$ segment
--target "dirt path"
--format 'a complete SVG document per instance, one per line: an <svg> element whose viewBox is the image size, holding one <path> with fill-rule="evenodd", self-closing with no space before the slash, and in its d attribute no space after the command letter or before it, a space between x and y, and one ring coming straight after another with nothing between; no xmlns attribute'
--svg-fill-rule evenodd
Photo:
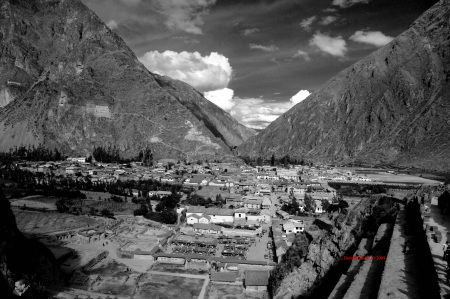
<svg viewBox="0 0 450 299"><path fill-rule="evenodd" d="M381 259L387 256L389 248L391 236L391 232L388 232L377 244L370 253L369 259L362 261L362 265L358 273L355 277L354 280L349 288L343 298L354 299L376 299L380 285L381 279L385 264L385 260ZM378 257L382 258L379 260L370 259ZM392 225L390 230L392 231Z"/></svg>
<svg viewBox="0 0 450 299"><path fill-rule="evenodd" d="M205 280L201 291L198 297L198 299L204 299L205 297L207 287L209 283L209 276L207 276Z"/></svg>
<svg viewBox="0 0 450 299"><path fill-rule="evenodd" d="M419 213L418 204L407 204L398 214L396 225L395 225L382 279L378 295L378 299L391 299L389 298L404 299L427 298L429 299L440 298L436 279L436 275L428 246Z"/></svg>

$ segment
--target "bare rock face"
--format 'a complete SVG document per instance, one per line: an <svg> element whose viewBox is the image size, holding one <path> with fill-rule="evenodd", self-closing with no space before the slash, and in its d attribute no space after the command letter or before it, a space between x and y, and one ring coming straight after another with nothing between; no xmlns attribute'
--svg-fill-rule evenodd
<svg viewBox="0 0 450 299"><path fill-rule="evenodd" d="M15 145L43 144L49 147L57 147L69 154L90 154L95 146L116 145L124 157L136 156L140 150L148 146L152 149L154 157L174 157L192 159L234 159L229 147L238 145L256 133L251 129L242 126L227 113L205 99L202 95L187 84L156 75L146 69L122 40L114 33L91 11L78 0L37 0L6 0L1 2L0 13L0 150L6 150Z"/></svg>
<svg viewBox="0 0 450 299"><path fill-rule="evenodd" d="M286 155L326 163L345 163L357 161L369 163L388 163L396 165L413 166L425 169L450 170L450 137L450 1L443 0L437 3L414 22L410 28L384 47L346 69L330 80L324 86L281 116L256 136L238 147L239 155L253 157L261 156L270 157L273 153L279 157Z"/></svg>

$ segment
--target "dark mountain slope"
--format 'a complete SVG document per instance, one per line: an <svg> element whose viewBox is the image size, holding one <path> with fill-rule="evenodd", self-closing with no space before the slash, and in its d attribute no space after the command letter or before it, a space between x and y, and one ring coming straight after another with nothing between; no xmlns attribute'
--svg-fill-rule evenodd
<svg viewBox="0 0 450 299"><path fill-rule="evenodd" d="M415 21L411 27L387 45L341 72L308 98L291 109L268 126L265 130L238 147L238 153L243 156L270 156L273 152L277 156L289 155L321 162L330 162L334 163L358 161L376 163L391 163L396 165L413 166L428 169L450 170L450 120L450 1L442 0L436 4Z"/></svg>
<svg viewBox="0 0 450 299"><path fill-rule="evenodd" d="M153 150L155 157L204 158L233 158L228 146L236 146L255 133L253 130L242 126L225 112L208 101L198 92L186 84L152 74L137 59L121 38L115 34L91 11L78 0L64 0L54 1L1 0L0 27L0 108L0 143L0 150L6 150L11 146L25 144L44 144L49 147L59 147L68 153L89 154L96 145L116 145L124 156L134 156L147 145Z"/></svg>
<svg viewBox="0 0 450 299"><path fill-rule="evenodd" d="M1 298L10 298L6 295L11 294L14 287L14 281L25 277L32 280L35 283L41 283L45 286L55 286L63 284L63 277L56 260L52 253L43 245L37 241L28 239L24 237L17 227L15 218L9 203L1 189L0 190L0 290Z"/></svg>

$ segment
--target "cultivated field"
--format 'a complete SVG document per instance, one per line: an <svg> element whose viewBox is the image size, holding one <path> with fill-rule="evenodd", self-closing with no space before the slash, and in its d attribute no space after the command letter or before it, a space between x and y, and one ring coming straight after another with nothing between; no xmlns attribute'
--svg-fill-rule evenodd
<svg viewBox="0 0 450 299"><path fill-rule="evenodd" d="M174 298L193 299L197 299L201 291L204 281L203 279L161 275L145 274L140 277L134 298L139 299L145 299L149 298L158 299L170 299Z"/></svg>
<svg viewBox="0 0 450 299"><path fill-rule="evenodd" d="M208 287L208 291L205 297L207 299L243 299L245 298L244 293L244 289L242 285L222 284L211 283Z"/></svg>
<svg viewBox="0 0 450 299"><path fill-rule="evenodd" d="M44 209L50 211L56 211L56 207L55 205L56 199L54 198L47 198L42 197L42 198L19 199L12 200L11 202L11 206L14 207L19 208L26 207L24 208L40 209Z"/></svg>
<svg viewBox="0 0 450 299"><path fill-rule="evenodd" d="M88 226L92 227L98 225L100 222L94 218L86 216L77 216L59 213L45 213L21 210L13 210L19 230L25 233L38 234L42 234L88 227Z"/></svg>
<svg viewBox="0 0 450 299"><path fill-rule="evenodd" d="M88 290L98 293L131 297L136 287L136 283L139 278L140 273L130 270L128 271L129 268L122 264L120 264L115 261L111 261L106 264L104 264L86 273L90 276Z"/></svg>
<svg viewBox="0 0 450 299"><path fill-rule="evenodd" d="M210 283L207 292L205 296L206 299L268 299L269 297L267 292L246 292L242 285L213 283Z"/></svg>
<svg viewBox="0 0 450 299"><path fill-rule="evenodd" d="M438 184L439 182L437 181L406 174L391 174L384 172L378 172L380 173L367 174L367 177L373 181L379 182L392 183L410 183L431 184Z"/></svg>

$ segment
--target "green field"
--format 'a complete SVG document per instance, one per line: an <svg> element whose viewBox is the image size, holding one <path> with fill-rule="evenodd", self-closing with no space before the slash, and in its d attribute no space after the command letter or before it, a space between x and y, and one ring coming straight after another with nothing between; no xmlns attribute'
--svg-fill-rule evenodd
<svg viewBox="0 0 450 299"><path fill-rule="evenodd" d="M201 291L204 281L203 279L179 277L175 276L144 274L140 279L134 298L139 299L145 299L149 298L156 299L171 299L175 298L192 299L197 299Z"/></svg>
<svg viewBox="0 0 450 299"><path fill-rule="evenodd" d="M214 283L210 283L209 288L208 286L208 291L205 298L208 299L243 299L245 298L244 294L244 290L242 285L219 284Z"/></svg>
<svg viewBox="0 0 450 299"><path fill-rule="evenodd" d="M25 233L32 233L40 234L82 228L90 226L92 227L100 223L98 220L85 216L76 216L68 214L56 213L46 213L18 210L13 210L19 230Z"/></svg>

